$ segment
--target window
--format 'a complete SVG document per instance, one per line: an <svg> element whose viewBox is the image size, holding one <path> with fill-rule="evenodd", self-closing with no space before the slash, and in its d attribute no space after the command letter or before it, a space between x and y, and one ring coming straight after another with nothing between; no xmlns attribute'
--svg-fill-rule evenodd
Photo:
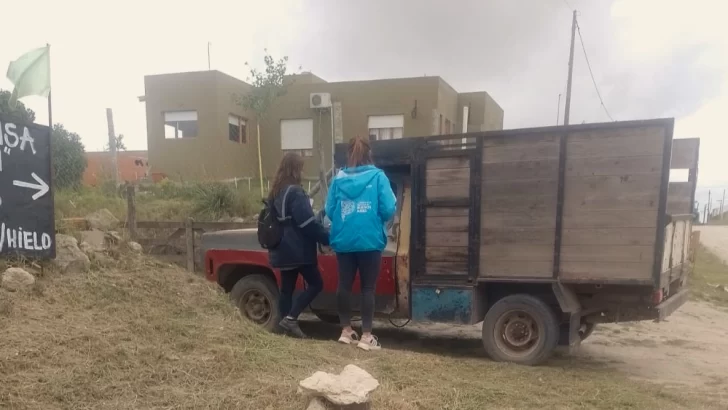
<svg viewBox="0 0 728 410"><path fill-rule="evenodd" d="M369 139L373 141L380 140L400 139L403 137L404 115L387 115L383 116L368 116Z"/></svg>
<svg viewBox="0 0 728 410"><path fill-rule="evenodd" d="M242 118L232 114L230 114L228 120L229 140L240 143L247 143L246 128L246 120Z"/></svg>
<svg viewBox="0 0 728 410"><path fill-rule="evenodd" d="M165 123L164 127L165 133L165 138L168 139L192 138L198 136L197 111L177 111L175 112L164 112L164 119Z"/></svg>
<svg viewBox="0 0 728 410"><path fill-rule="evenodd" d="M289 120L281 120L280 124L281 130L281 149L285 152L295 152L304 157L313 157L313 119L291 119Z"/></svg>

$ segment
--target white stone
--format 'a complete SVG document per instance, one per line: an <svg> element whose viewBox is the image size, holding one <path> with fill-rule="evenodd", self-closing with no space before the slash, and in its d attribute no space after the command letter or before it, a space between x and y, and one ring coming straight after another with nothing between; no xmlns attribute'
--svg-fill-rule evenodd
<svg viewBox="0 0 728 410"><path fill-rule="evenodd" d="M12 292L25 290L31 287L35 282L35 277L23 269L19 268L8 268L2 275L0 281L0 285L5 289Z"/></svg>
<svg viewBox="0 0 728 410"><path fill-rule="evenodd" d="M104 208L94 212L86 216L86 220L90 228L99 230L104 231L112 230L119 225L119 221L109 210Z"/></svg>
<svg viewBox="0 0 728 410"><path fill-rule="evenodd" d="M77 240L74 237L62 234L56 234L56 257L53 262L53 264L61 273L79 272L87 270L90 265L90 258L79 248Z"/></svg>
<svg viewBox="0 0 728 410"><path fill-rule="evenodd" d="M320 371L315 373L308 378L300 382L299 386L302 391L310 396L321 397L336 405L346 405L366 403L370 401L369 394L379 386L379 382L364 370L354 365L347 365L340 374L336 375Z"/></svg>
<svg viewBox="0 0 728 410"><path fill-rule="evenodd" d="M313 397L315 398L312 398L306 410L327 410L327 407L326 402L322 399L318 397Z"/></svg>
<svg viewBox="0 0 728 410"><path fill-rule="evenodd" d="M83 231L79 232L81 244L86 243L94 250L102 250L106 248L105 233L99 230L91 230L87 231Z"/></svg>
<svg viewBox="0 0 728 410"><path fill-rule="evenodd" d="M129 248L129 249L133 251L133 252L140 253L143 251L142 245L136 242L131 241L127 244Z"/></svg>

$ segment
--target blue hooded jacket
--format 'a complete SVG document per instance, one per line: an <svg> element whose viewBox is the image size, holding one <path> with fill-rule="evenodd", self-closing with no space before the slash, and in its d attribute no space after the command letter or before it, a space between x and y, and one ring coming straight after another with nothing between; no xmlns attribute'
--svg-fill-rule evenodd
<svg viewBox="0 0 728 410"><path fill-rule="evenodd" d="M339 171L332 183L328 195L325 207L326 214L331 221L330 244L335 252L340 253L375 251L382 251L387 244L386 225L394 215L396 208L396 197L392 190L390 182L382 170L372 165L367 165L351 168L346 168Z"/></svg>

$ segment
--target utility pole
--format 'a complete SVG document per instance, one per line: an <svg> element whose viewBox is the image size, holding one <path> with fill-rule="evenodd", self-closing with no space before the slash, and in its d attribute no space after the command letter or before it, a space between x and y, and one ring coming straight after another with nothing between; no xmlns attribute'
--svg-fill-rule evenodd
<svg viewBox="0 0 728 410"><path fill-rule="evenodd" d="M560 115L560 102L562 94L561 93L558 95L557 110L557 117L556 124L558 127Z"/></svg>
<svg viewBox="0 0 728 410"><path fill-rule="evenodd" d="M115 187L119 185L118 167L117 150L117 141L114 126L112 109L107 107L106 111L108 130L108 140L109 148L112 158L112 165L113 179L115 183Z"/></svg>
<svg viewBox="0 0 728 410"><path fill-rule="evenodd" d="M211 59L210 50L211 42L208 41L207 46L208 67L208 71L211 70Z"/></svg>
<svg viewBox="0 0 728 410"><path fill-rule="evenodd" d="M708 205L707 203L708 209L706 223L706 224L709 222L712 211L712 205L711 192L709 189L708 196Z"/></svg>
<svg viewBox="0 0 728 410"><path fill-rule="evenodd" d="M726 190L724 188L723 192L720 209L720 220L723 220L724 207L725 197Z"/></svg>
<svg viewBox="0 0 728 410"><path fill-rule="evenodd" d="M573 12L571 39L569 62L568 69L567 87L565 105L564 121L564 125L569 125L570 107L571 100L572 78L573 70L574 54L575 40L577 20L577 12L575 9Z"/></svg>

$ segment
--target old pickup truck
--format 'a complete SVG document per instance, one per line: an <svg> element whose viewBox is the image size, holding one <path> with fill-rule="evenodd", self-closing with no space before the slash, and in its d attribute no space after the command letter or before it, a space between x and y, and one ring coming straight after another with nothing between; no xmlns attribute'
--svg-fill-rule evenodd
<svg viewBox="0 0 728 410"><path fill-rule="evenodd" d="M388 174L396 193L398 207L390 232L376 289L376 311L381 317L464 324L482 323L482 343L492 359L531 365L544 361L558 344L576 347L600 323L664 319L687 300L686 281L692 271L689 255L699 139L673 139L673 119L650 120L537 128L376 141L372 145L376 164ZM226 289L245 317L270 329L276 325L279 273L268 265L267 253L258 246L254 229L217 232L203 235L206 277ZM335 256L322 250L318 260L326 286L309 308L323 320L336 321L337 266ZM345 164L346 146L336 146L336 165ZM682 169L683 181L670 182L671 170Z"/></svg>

